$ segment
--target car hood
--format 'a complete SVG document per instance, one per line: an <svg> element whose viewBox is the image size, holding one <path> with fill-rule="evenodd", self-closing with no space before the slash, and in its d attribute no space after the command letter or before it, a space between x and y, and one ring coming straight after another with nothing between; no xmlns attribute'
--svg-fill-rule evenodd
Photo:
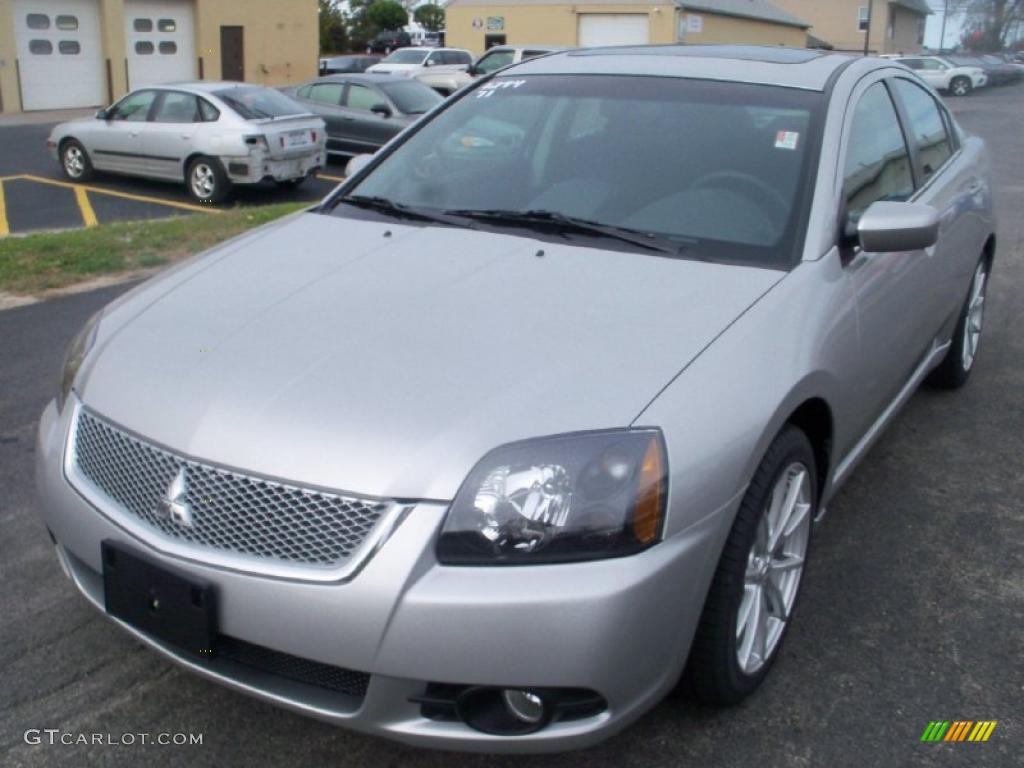
<svg viewBox="0 0 1024 768"><path fill-rule="evenodd" d="M323 487L394 498L450 499L475 462L497 445L527 437L629 425L680 369L783 276L783 272L538 241L530 237L438 226L423 227L304 213L245 236L139 288L107 310L76 388L86 406L128 429L186 455L259 474Z"/></svg>
<svg viewBox="0 0 1024 768"><path fill-rule="evenodd" d="M366 72L374 73L404 72L413 70L426 69L421 64L409 63L379 63L368 68Z"/></svg>

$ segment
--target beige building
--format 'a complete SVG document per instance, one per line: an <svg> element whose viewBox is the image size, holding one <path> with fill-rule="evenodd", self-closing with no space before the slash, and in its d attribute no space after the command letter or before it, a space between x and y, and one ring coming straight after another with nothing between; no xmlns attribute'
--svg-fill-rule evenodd
<svg viewBox="0 0 1024 768"><path fill-rule="evenodd" d="M676 2L627 0L587 0L577 3L567 3L556 0L452 0L446 8L446 44L466 48L477 54L496 44L521 44L575 46L690 43L745 43L805 47L808 23L767 0L680 0Z"/></svg>
<svg viewBox="0 0 1024 768"><path fill-rule="evenodd" d="M161 83L197 79L224 79L276 85L296 83L316 75L319 39L318 0L0 0L0 113L107 105L130 89Z"/></svg>
<svg viewBox="0 0 1024 768"><path fill-rule="evenodd" d="M835 50L863 52L867 38L870 53L919 53L922 49L927 16L932 12L927 0L772 0L775 4L807 21L812 35L832 45ZM867 28L869 13L871 20L869 33Z"/></svg>

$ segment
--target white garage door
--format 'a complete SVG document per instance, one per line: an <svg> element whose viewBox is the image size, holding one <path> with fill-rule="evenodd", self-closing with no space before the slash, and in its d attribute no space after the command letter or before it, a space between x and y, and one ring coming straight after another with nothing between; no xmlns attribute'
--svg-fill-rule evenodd
<svg viewBox="0 0 1024 768"><path fill-rule="evenodd" d="M649 41L649 22L647 14L580 14L578 18L578 38L580 47L589 47L619 45L646 45Z"/></svg>
<svg viewBox="0 0 1024 768"><path fill-rule="evenodd" d="M124 13L129 85L131 89L157 84L195 79L194 25L191 0L126 0Z"/></svg>
<svg viewBox="0 0 1024 768"><path fill-rule="evenodd" d="M23 106L24 110L34 110L98 106L106 100L106 93L100 33L98 0L15 0L12 5Z"/></svg>

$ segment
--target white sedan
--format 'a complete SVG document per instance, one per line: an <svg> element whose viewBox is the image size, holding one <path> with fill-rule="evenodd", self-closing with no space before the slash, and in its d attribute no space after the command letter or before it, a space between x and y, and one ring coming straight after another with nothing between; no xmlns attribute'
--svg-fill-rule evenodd
<svg viewBox="0 0 1024 768"><path fill-rule="evenodd" d="M187 192L199 202L222 202L234 185L272 181L295 186L324 166L326 133L324 121L279 92L266 87L236 83L206 82L144 88L131 92L109 108L99 110L95 116L56 125L46 144L71 181L85 181L97 170L186 183Z"/></svg>

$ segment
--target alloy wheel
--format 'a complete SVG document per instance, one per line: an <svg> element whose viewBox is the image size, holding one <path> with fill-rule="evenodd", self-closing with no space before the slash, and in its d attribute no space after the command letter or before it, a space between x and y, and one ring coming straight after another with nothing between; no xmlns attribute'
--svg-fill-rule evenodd
<svg viewBox="0 0 1024 768"><path fill-rule="evenodd" d="M73 178L79 178L83 173L85 169L85 159L82 151L78 146L72 145L67 147L64 153L64 166L68 175Z"/></svg>
<svg viewBox="0 0 1024 768"><path fill-rule="evenodd" d="M753 675L769 660L776 649L793 607L804 567L809 537L813 502L809 470L803 463L793 462L781 473L773 488L758 527L747 561L742 598L738 609L736 627L736 652L740 669L746 674Z"/></svg>
<svg viewBox="0 0 1024 768"><path fill-rule="evenodd" d="M985 291L987 280L986 264L982 262L977 266L972 282L968 302L962 342L962 364L964 371L969 371L974 363L980 341L984 316Z"/></svg>
<svg viewBox="0 0 1024 768"><path fill-rule="evenodd" d="M191 184L193 192L198 198L211 198L216 188L216 178L213 169L206 163L198 163L193 168L191 175Z"/></svg>
<svg viewBox="0 0 1024 768"><path fill-rule="evenodd" d="M957 96L963 96L967 94L969 90L968 86L966 82L962 80L956 80L953 85L953 94Z"/></svg>

